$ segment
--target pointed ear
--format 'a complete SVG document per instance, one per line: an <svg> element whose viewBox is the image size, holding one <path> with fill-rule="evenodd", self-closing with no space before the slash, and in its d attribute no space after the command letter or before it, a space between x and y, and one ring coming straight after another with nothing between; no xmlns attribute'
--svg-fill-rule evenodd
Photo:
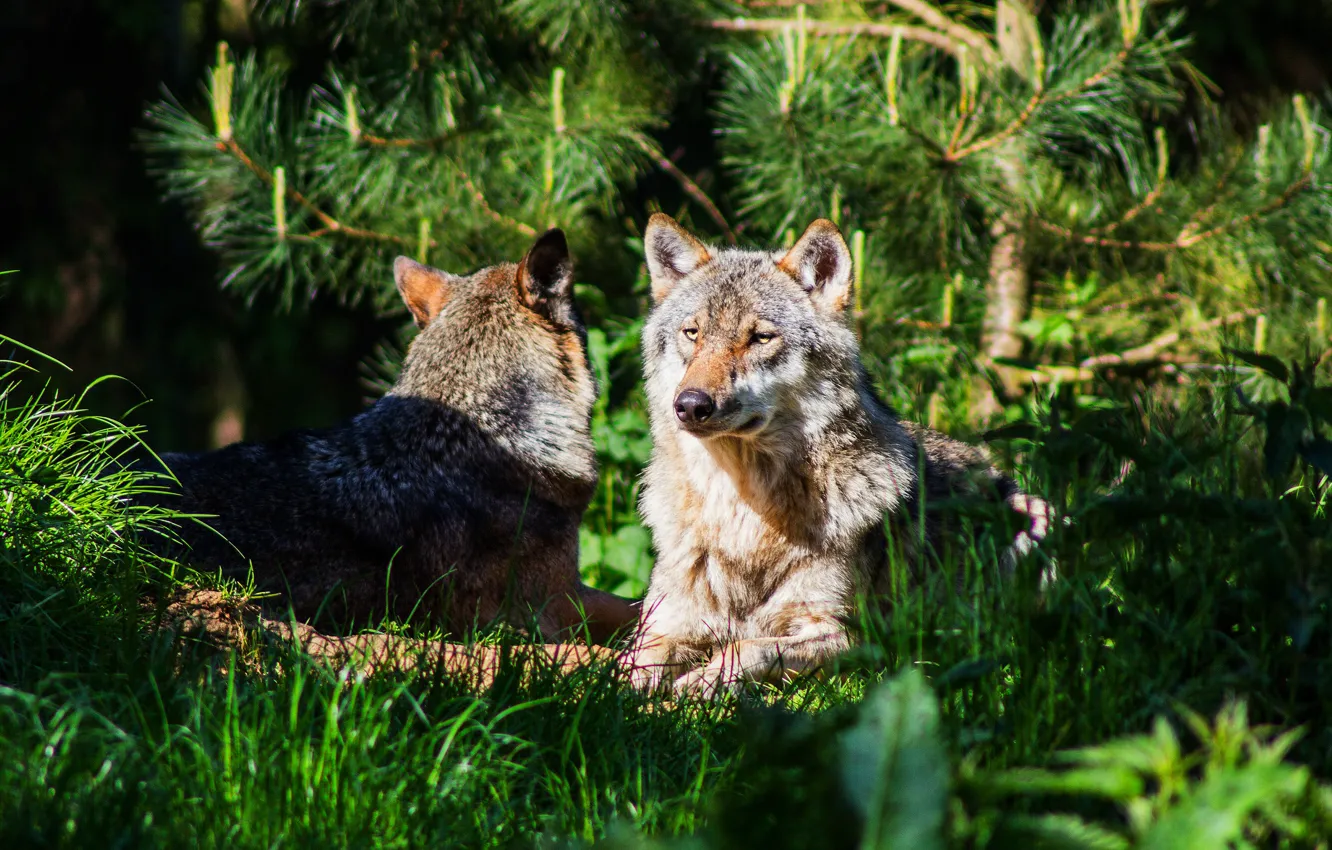
<svg viewBox="0 0 1332 850"><path fill-rule="evenodd" d="M398 256L394 263L394 275L397 288L404 302L412 314L419 328L424 328L437 315L452 294L452 276L442 271L421 264L405 256Z"/></svg>
<svg viewBox="0 0 1332 850"><path fill-rule="evenodd" d="M836 313L846 310L852 299L852 260L850 251L837 226L827 219L818 219L811 224L783 258L778 262L778 266L791 275L802 285L818 309Z"/></svg>
<svg viewBox="0 0 1332 850"><path fill-rule="evenodd" d="M651 280L651 293L655 304L661 302L681 279L711 260L712 256L706 246L666 214L658 212L650 217L644 235L645 254Z"/></svg>
<svg viewBox="0 0 1332 850"><path fill-rule="evenodd" d="M519 295L525 305L535 312L561 322L566 311L563 307L570 303L573 283L573 266L565 236L559 228L553 228L538 237L519 264L516 279Z"/></svg>

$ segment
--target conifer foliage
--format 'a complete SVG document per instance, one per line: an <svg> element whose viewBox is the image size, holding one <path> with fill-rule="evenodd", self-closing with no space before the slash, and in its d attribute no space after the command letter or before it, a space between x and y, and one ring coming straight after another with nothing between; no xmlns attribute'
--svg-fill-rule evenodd
<svg viewBox="0 0 1332 850"><path fill-rule="evenodd" d="M1306 99L1297 97L1245 141L1204 101L1209 89L1187 62L1187 28L1180 12L1137 1L1065 5L1039 19L1019 0L952 16L917 0L893 0L890 19L871 19L864 10L875 4L796 6L794 17L714 23L734 32L769 31L733 53L719 112L726 163L736 177L735 202L749 223L771 240L821 213L864 235L868 342L881 354L902 353L889 328L895 323L928 332L914 346L942 367L959 352L978 354L978 365L995 368L1002 396L1013 398L1032 382L1088 382L1116 366L1175 365L1179 341L1212 342L1205 334L1273 309L1309 315L1327 289L1326 241L1332 228L1326 183L1326 130ZM1301 343L1314 329L1295 322ZM947 331L957 321L969 328L960 336Z"/></svg>
<svg viewBox="0 0 1332 850"><path fill-rule="evenodd" d="M279 286L288 300L321 291L392 305L387 262L398 252L459 271L512 255L547 225L564 226L582 258L619 253L653 206L664 202L719 240L781 245L815 216L829 216L848 233L857 259L859 320L873 366L910 397L894 399L909 409L939 388L959 416L981 421L1042 383L1093 389L1101 377L1131 372L1175 379L1201 364L1221 333L1264 329L1254 347L1324 345L1332 220L1327 183L1327 128L1316 106L1297 96L1253 132L1240 135L1209 99L1214 89L1188 63L1188 23L1171 5L1125 0L1029 5L1030 0L983 3L666 0L455 2L352 0L315 4L283 0L260 6L260 22L275 40L297 32L328 47L321 81L305 90L291 83L278 50L232 55L223 44L206 84L207 107L192 111L173 99L152 107L149 145L167 191L190 202L204 238L225 257L227 283L243 293ZM660 140L716 137L718 161L682 171ZM703 96L711 104L705 129L670 125L681 104ZM979 377L975 384L942 381L963 367ZM643 186L679 186L660 199ZM676 183L640 179L661 169ZM596 283L626 291L629 281Z"/></svg>
<svg viewBox="0 0 1332 850"><path fill-rule="evenodd" d="M613 210L619 187L630 184L656 150L647 130L660 122L670 83L654 42L636 38L637 29L660 18L649 3L435 2L357 0L326 4L276 2L261 6L260 21L278 33L314 34L327 43L331 58L322 81L303 92L290 84L281 53L234 55L222 43L206 83L208 113L195 114L172 98L151 108L149 146L168 193L192 204L204 239L220 251L227 265L226 283L244 292L277 285L288 299L325 289L352 301L366 296L388 306L392 299L387 263L398 253L459 271L515 255L541 229L560 224L578 238L588 230L590 217Z"/></svg>

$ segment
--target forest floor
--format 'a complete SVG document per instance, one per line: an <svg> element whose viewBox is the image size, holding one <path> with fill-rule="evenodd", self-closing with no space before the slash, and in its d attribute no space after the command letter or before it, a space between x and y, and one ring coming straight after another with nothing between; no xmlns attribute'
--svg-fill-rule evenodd
<svg viewBox="0 0 1332 850"><path fill-rule="evenodd" d="M126 507L142 480L114 464L112 447L133 436L118 422L81 415L76 402L0 394L0 847L424 847L601 846L616 847L1327 847L1332 827L1332 624L1327 479L1308 468L1276 484L1264 471L1264 432L1243 419L1206 407L1160 419L1099 419L1056 429L1034 424L1026 467L1069 518L1012 580L999 580L991 549L951 553L966 583L899 589L885 615L865 615L860 644L829 673L706 702L638 694L610 651L529 646L515 631L483 633L467 648L391 623L363 634L336 638L259 613L236 588L147 557L134 541L145 523L163 521ZM1047 558L1058 563L1059 580L1041 589Z"/></svg>

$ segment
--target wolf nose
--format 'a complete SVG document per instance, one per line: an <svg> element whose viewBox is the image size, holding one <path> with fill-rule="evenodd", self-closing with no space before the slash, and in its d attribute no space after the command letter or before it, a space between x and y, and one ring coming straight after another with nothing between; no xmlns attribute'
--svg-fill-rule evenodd
<svg viewBox="0 0 1332 850"><path fill-rule="evenodd" d="M675 411L678 419L683 423L702 422L708 419L715 411L715 404L713 399L706 393L700 390L692 389L687 389L679 393L675 401Z"/></svg>

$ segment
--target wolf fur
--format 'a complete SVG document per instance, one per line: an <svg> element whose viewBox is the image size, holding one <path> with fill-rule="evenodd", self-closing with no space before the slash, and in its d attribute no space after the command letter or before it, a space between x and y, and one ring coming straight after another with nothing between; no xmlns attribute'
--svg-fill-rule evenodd
<svg viewBox="0 0 1332 850"><path fill-rule="evenodd" d="M1009 563L1045 536L1048 508L993 468L985 451L901 420L875 394L860 359L859 346L847 316L852 294L851 256L839 231L829 220L816 220L788 252L708 248L667 216L657 213L648 223L645 242L654 306L644 329L643 348L654 447L639 503L657 553L635 645L627 656L636 685L706 693L747 680L810 669L849 646L848 628L857 597L886 590L888 530L917 566L927 557L915 542L938 543L944 528L944 517L928 511L923 535L916 524L918 502L976 493L1009 504L1028 524L1005 553Z"/></svg>
<svg viewBox="0 0 1332 850"><path fill-rule="evenodd" d="M441 623L454 633L504 617L524 624L533 614L545 638L569 637L586 619L594 639L602 640L637 617L631 602L584 586L578 575L578 525L598 481L589 421L596 393L585 350L585 331L572 298L572 268L563 232L552 230L538 238L520 263L499 265L458 277L399 256L393 267L397 288L420 328L392 390L365 411L334 428L293 432L269 442L241 443L208 453L161 456L181 485L174 506L187 513L214 515L206 527L190 522L180 527L188 561L244 580L252 566L258 590L277 592L299 618L341 625L362 624L389 614Z"/></svg>

